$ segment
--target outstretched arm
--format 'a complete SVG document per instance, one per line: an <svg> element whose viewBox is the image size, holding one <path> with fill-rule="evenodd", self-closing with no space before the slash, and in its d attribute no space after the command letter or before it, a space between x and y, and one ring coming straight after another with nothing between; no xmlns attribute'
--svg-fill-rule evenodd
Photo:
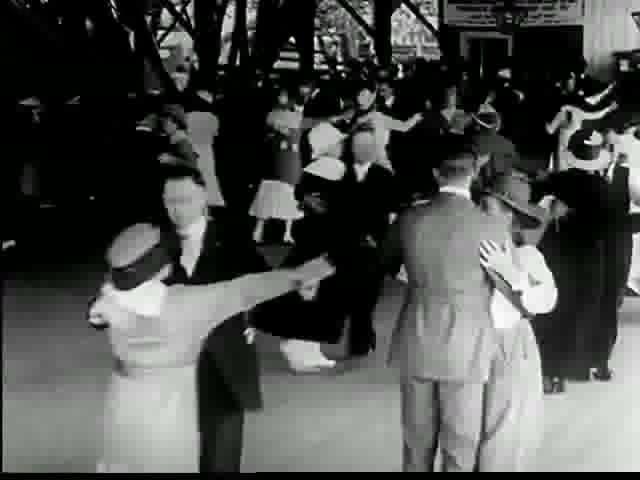
<svg viewBox="0 0 640 480"><path fill-rule="evenodd" d="M398 120L392 117L383 114L379 114L383 128L389 131L396 131L400 132L405 133L413 129L423 118L421 114L417 114L412 117L408 120L404 121Z"/></svg>
<svg viewBox="0 0 640 480"><path fill-rule="evenodd" d="M309 262L295 269L287 270L276 270L263 273L246 275L231 281L199 286L176 286L167 306L166 315L179 318L193 315L193 320L197 325L198 335L202 337L228 319L240 313L248 311L263 303L300 288L304 285L324 279L333 274L334 268L324 257Z"/></svg>
<svg viewBox="0 0 640 480"><path fill-rule="evenodd" d="M585 97L585 101L592 105L596 105L600 103L604 98L612 92L616 85L614 81L613 83L609 85L601 92L586 98Z"/></svg>

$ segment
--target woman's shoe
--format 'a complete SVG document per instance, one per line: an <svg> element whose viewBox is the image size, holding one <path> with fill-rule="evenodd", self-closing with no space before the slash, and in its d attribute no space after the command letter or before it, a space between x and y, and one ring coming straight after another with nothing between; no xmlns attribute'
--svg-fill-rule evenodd
<svg viewBox="0 0 640 480"><path fill-rule="evenodd" d="M336 362L325 357L320 350L320 344L313 342L309 342L298 340L289 340L281 342L281 350L287 362L290 369L295 373L301 374L318 373L332 369L336 366Z"/></svg>
<svg viewBox="0 0 640 480"><path fill-rule="evenodd" d="M545 395L553 395L562 394L566 392L566 380L558 378L543 377L543 389Z"/></svg>
<svg viewBox="0 0 640 480"><path fill-rule="evenodd" d="M604 367L600 368L597 368L592 371L592 375L594 380L601 382L611 382L614 377L614 372L608 367Z"/></svg>

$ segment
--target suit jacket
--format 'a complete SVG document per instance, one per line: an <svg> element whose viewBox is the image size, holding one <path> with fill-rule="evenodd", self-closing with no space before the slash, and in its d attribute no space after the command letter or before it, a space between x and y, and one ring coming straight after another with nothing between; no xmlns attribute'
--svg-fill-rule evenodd
<svg viewBox="0 0 640 480"><path fill-rule="evenodd" d="M397 273L401 264L405 266L408 276L408 286L398 322L393 334L389 361L399 366L404 375L426 379L473 383L483 383L488 380L491 363L496 353L497 344L490 314L490 303L493 287L487 274L480 265L479 248L482 241L491 240L502 244L509 235L504 224L482 212L469 199L446 193L439 193L431 204L416 207L404 213L392 228L383 248L383 262L388 272Z"/></svg>
<svg viewBox="0 0 640 480"><path fill-rule="evenodd" d="M333 230L332 234L339 245L349 247L360 244L370 235L378 244L384 239L389 227L389 214L398 211L401 201L398 187L394 176L390 171L378 164L372 164L362 182L358 182L353 165L349 165L344 178L338 182L329 202L329 213Z"/></svg>
<svg viewBox="0 0 640 480"><path fill-rule="evenodd" d="M248 323L237 318L231 318L212 331L206 340L199 361L199 388L204 401L200 409L201 422L206 421L210 413L206 400L210 396L222 395L222 389L235 400L237 408L244 410L257 410L262 408L262 400L258 356L254 345L248 344L245 335ZM251 243L236 233L239 229L234 227L229 220L220 217L208 222L201 253L192 275L183 281L188 285L200 285L230 280L242 275L267 270L266 266Z"/></svg>

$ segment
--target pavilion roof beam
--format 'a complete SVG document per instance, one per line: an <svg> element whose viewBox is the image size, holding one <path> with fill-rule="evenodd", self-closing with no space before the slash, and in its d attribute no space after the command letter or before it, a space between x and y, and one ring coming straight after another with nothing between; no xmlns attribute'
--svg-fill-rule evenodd
<svg viewBox="0 0 640 480"><path fill-rule="evenodd" d="M417 19L431 32L440 44L441 37L439 29L434 26L411 0L400 0L401 4L404 4Z"/></svg>
<svg viewBox="0 0 640 480"><path fill-rule="evenodd" d="M164 8L178 21L177 23L187 31L187 33L193 37L195 36L195 28L188 14L188 8L192 5L192 0L188 0L184 1L180 10L176 6L171 0L163 0L161 3Z"/></svg>
<svg viewBox="0 0 640 480"><path fill-rule="evenodd" d="M169 28L165 30L158 40L158 44L162 45L163 43L179 24L192 38L195 38L196 32L187 14L187 10L191 4L191 0L185 2L180 10L169 0L163 0L162 5L173 17L173 21Z"/></svg>
<svg viewBox="0 0 640 480"><path fill-rule="evenodd" d="M349 2L349 0L337 0L337 3L354 19L367 34L367 35L373 39L375 39L375 30L357 11Z"/></svg>

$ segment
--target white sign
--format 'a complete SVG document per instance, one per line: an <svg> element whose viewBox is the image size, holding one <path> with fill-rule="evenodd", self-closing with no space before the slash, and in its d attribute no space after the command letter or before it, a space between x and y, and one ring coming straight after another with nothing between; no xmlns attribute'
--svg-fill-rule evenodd
<svg viewBox="0 0 640 480"><path fill-rule="evenodd" d="M527 18L523 24L524 27L548 26L562 26L583 25L585 16L585 0L518 0L514 3L528 10ZM496 27L496 21L493 10L500 2L480 0L444 0L444 21L446 25L460 27Z"/></svg>

